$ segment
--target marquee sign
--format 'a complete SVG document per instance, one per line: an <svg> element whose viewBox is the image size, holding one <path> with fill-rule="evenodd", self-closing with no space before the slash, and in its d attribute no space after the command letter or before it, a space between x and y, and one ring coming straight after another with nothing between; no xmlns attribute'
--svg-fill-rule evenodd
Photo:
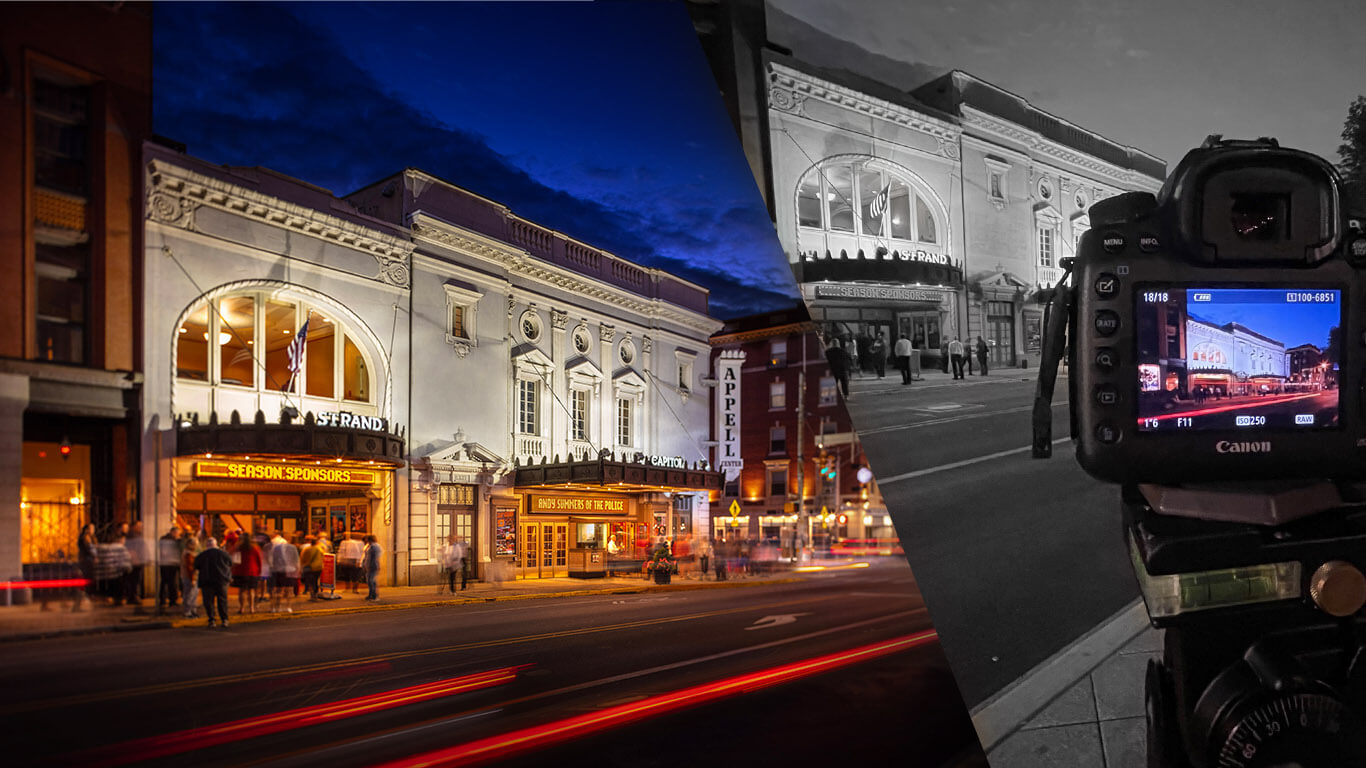
<svg viewBox="0 0 1366 768"><path fill-rule="evenodd" d="M717 359L717 405L715 433L718 439L717 454L717 468L724 473L726 482L735 481L743 467L743 460L740 450L741 388L740 383L740 372L745 356L743 352L726 349Z"/></svg>
<svg viewBox="0 0 1366 768"><path fill-rule="evenodd" d="M380 431L387 431L387 420L380 417L365 416L344 412L322 412L317 414L315 423L319 426L361 430Z"/></svg>
<svg viewBox="0 0 1366 768"><path fill-rule="evenodd" d="M206 461L195 462L194 473L196 478L308 483L364 485L373 485L379 477L378 472L371 470L319 465L308 465L284 462L271 464L230 461Z"/></svg>
<svg viewBox="0 0 1366 768"><path fill-rule="evenodd" d="M528 503L528 513L537 514L619 515L629 514L628 499L623 496L542 495L532 494Z"/></svg>
<svg viewBox="0 0 1366 768"><path fill-rule="evenodd" d="M857 298L940 303L947 294L940 292L891 286L875 286L844 284L818 284L814 286L816 298Z"/></svg>

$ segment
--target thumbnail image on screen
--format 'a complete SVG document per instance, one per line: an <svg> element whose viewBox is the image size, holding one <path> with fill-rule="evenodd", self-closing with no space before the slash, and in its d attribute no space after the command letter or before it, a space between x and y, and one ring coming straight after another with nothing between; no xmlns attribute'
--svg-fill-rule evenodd
<svg viewBox="0 0 1366 768"><path fill-rule="evenodd" d="M1223 288L1180 286L1169 284L1140 284L1136 290L1138 430L1142 431L1308 429L1338 426L1342 311L1341 290L1318 288Z"/></svg>

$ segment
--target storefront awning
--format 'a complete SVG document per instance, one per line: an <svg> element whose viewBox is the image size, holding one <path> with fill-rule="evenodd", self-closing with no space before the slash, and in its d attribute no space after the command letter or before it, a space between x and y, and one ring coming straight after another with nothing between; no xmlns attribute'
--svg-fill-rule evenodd
<svg viewBox="0 0 1366 768"><path fill-rule="evenodd" d="M701 492L720 491L723 486L723 473L695 466L661 466L646 462L619 461L612 457L577 461L534 464L514 467L514 487L518 489L534 488L634 492L656 491Z"/></svg>
<svg viewBox="0 0 1366 768"><path fill-rule="evenodd" d="M308 413L300 424L287 420L277 423L266 423L262 412L258 411L252 423L241 424L235 411L229 424L219 424L215 414L211 414L209 424L199 424L196 418L189 420L177 418L176 454L180 456L212 455L245 455L263 457L307 457L322 460L339 460L382 464L393 467L403 466L403 435L380 430L338 426L320 426L312 413Z"/></svg>

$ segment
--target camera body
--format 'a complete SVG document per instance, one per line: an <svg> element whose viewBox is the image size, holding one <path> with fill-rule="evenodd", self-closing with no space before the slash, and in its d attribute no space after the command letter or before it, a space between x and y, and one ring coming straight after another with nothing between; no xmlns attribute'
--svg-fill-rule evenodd
<svg viewBox="0 0 1366 768"><path fill-rule="evenodd" d="M1074 431L1080 465L1098 479L1119 483L1208 481L1306 476L1345 478L1366 476L1366 421L1363 417L1366 375L1366 313L1349 311L1364 296L1362 262L1349 253L1337 175L1330 164L1308 153L1280 148L1274 141L1228 142L1213 139L1181 160L1157 196L1130 192L1093 205L1090 230L1082 235L1075 264L1069 359Z"/></svg>

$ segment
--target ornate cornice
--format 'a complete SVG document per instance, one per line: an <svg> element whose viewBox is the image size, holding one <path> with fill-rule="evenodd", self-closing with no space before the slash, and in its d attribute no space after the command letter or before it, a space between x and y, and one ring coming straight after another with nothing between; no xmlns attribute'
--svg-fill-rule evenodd
<svg viewBox="0 0 1366 768"><path fill-rule="evenodd" d="M195 222L195 211L205 206L370 254L375 260L379 271L375 279L391 285L407 288L410 282L410 258L415 246L410 241L327 213L268 195L155 158L146 164L147 214L152 221L190 231L199 232Z"/></svg>
<svg viewBox="0 0 1366 768"><path fill-rule="evenodd" d="M1161 185L1161 181L1136 171L1119 167L1068 147L1045 137L1036 131L1025 128L965 104L962 109L964 124L1002 138L1014 141L1043 157L1087 170L1111 180L1124 189L1140 190L1147 189L1155 190Z"/></svg>
<svg viewBox="0 0 1366 768"><path fill-rule="evenodd" d="M928 135L938 140L940 153L950 158L957 158L957 141L962 129L951 122L935 118L906 106L874 97L852 88L846 87L776 63L771 63L769 75L769 103L774 109L793 114L803 114L805 101L813 99L899 125Z"/></svg>
<svg viewBox="0 0 1366 768"><path fill-rule="evenodd" d="M709 342L712 347L721 346L727 344L742 343L780 336L795 334L816 333L820 330L818 324L813 321L802 321L783 325L713 336Z"/></svg>
<svg viewBox="0 0 1366 768"><path fill-rule="evenodd" d="M599 301L639 315L645 318L670 322L704 335L709 335L723 324L704 314L677 307L665 301L633 295L616 286L584 276L571 270L547 263L512 245L476 234L422 214L416 214L410 224L415 239L419 238L490 261L511 273L532 279L540 283Z"/></svg>

